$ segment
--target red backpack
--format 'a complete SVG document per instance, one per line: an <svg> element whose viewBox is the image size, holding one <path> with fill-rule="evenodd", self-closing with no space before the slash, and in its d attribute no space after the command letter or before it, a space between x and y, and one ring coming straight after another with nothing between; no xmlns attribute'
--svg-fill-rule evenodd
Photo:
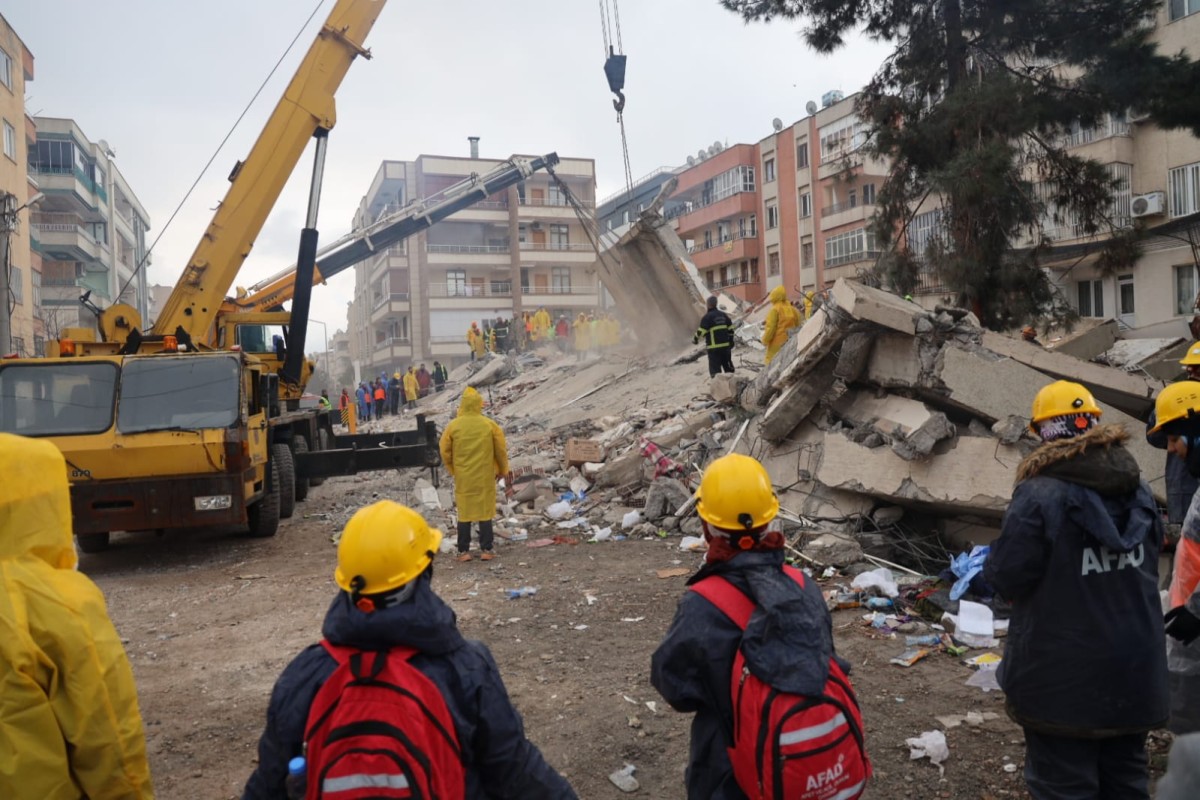
<svg viewBox="0 0 1200 800"><path fill-rule="evenodd" d="M731 693L734 715L733 745L727 750L738 786L752 800L852 800L862 795L872 771L865 749L862 717L850 681L835 659L830 658L829 673L821 695L806 696L780 692L749 673L740 645L732 666ZM756 604L723 576L713 575L699 581L689 588L713 604L744 631ZM804 574L787 566L784 571L803 587Z"/></svg>
<svg viewBox="0 0 1200 800"><path fill-rule="evenodd" d="M307 774L305 800L385 800L405 798L436 798L440 800L463 800L465 792L465 769L451 714L436 684L409 663L416 650L398 647L385 651L363 651L322 641L324 647L339 665L316 694L309 713L306 729Z"/></svg>

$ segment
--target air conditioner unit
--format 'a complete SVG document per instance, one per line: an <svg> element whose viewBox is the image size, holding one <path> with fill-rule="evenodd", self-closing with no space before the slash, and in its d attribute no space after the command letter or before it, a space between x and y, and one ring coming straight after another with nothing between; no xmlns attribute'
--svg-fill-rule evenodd
<svg viewBox="0 0 1200 800"><path fill-rule="evenodd" d="M538 231L542 230L542 224L537 221L533 221L529 226L530 230L534 231Z"/></svg>
<svg viewBox="0 0 1200 800"><path fill-rule="evenodd" d="M1166 206L1165 193L1161 191L1157 191L1133 197L1131 205L1131 213L1134 218L1158 215L1164 214Z"/></svg>

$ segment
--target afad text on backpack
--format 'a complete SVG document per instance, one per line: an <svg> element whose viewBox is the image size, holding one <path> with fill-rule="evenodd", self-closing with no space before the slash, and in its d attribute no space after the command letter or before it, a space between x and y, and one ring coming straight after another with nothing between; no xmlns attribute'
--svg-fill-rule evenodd
<svg viewBox="0 0 1200 800"><path fill-rule="evenodd" d="M319 690L311 706L306 729L307 783L305 800L463 800L465 791L465 769L451 714L437 686L408 661L416 653L408 647L376 652L336 646L324 640L322 644L339 665Z"/></svg>
<svg viewBox="0 0 1200 800"><path fill-rule="evenodd" d="M836 660L830 659L827 680L820 695L802 696L776 690L754 676L746 666L740 647L734 661L731 677L731 695L734 711L733 745L727 749L737 784L751 800L854 800L862 795L872 771L865 749L861 712L848 678ZM756 605L723 576L711 576L689 587L712 603L744 631ZM803 587L804 574L789 567L784 570Z"/></svg>

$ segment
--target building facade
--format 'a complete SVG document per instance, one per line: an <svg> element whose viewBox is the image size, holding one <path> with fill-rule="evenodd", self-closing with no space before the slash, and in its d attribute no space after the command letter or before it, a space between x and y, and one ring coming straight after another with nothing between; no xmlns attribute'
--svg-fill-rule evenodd
<svg viewBox="0 0 1200 800"><path fill-rule="evenodd" d="M91 301L103 308L122 301L136 308L144 321L150 318L148 282L147 234L151 219L114 163L115 153L106 141L91 142L72 119L36 117L36 139L29 158L29 173L45 196L31 217L34 245L42 261L42 312L48 338L56 338L63 327L95 328L96 320L79 302L81 293L91 291Z"/></svg>
<svg viewBox="0 0 1200 800"><path fill-rule="evenodd" d="M0 308L0 313L9 315L11 341L8 350L22 356L40 355L45 330L39 310L40 261L31 246L31 227L29 222L33 207L26 204L39 193L39 186L28 171L30 144L36 136L34 122L25 109L26 83L34 79L34 60L32 54L4 18L0 15L0 124L3 154L0 158L0 193L8 204L8 211L18 209L6 242L8 255L7 274L11 310Z"/></svg>
<svg viewBox="0 0 1200 800"><path fill-rule="evenodd" d="M544 308L555 317L598 308L601 289L595 272L594 231L587 230L555 180L540 172L501 195L478 203L355 266L355 291L349 314L349 350L359 378L435 361L454 366L470 359L466 333L472 322L520 318L523 312ZM383 161L353 221L356 231L412 202L437 194L475 173L480 175L501 165L501 160L422 155L413 161ZM590 220L595 213L595 171L592 159L563 158L554 170Z"/></svg>
<svg viewBox="0 0 1200 800"><path fill-rule="evenodd" d="M639 213L649 207L667 182L683 170L678 167L660 167L633 183L632 192L626 187L598 202L596 210L596 218L602 231L616 231L636 220Z"/></svg>

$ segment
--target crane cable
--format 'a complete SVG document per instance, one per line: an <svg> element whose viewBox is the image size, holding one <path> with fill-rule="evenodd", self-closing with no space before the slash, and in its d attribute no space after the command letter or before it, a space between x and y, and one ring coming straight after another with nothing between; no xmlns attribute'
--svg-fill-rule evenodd
<svg viewBox="0 0 1200 800"><path fill-rule="evenodd" d="M623 115L625 105L624 86L626 62L621 31L618 0L599 0L602 36L605 55L605 64L604 69L611 91L616 97L613 102L620 128L625 176L629 203L633 198L633 183L627 136Z"/></svg>
<svg viewBox="0 0 1200 800"><path fill-rule="evenodd" d="M325 2L325 0L319 0L307 19L262 82L213 153L166 222L113 301L118 302L138 274L146 265L154 249L183 207L257 99Z"/></svg>

